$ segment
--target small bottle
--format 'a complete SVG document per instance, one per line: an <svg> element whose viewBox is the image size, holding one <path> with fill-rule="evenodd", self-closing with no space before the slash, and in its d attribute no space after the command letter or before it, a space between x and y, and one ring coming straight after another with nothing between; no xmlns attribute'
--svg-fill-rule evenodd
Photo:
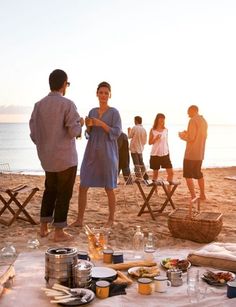
<svg viewBox="0 0 236 307"><path fill-rule="evenodd" d="M142 231L141 230L141 226L136 226L136 231L133 237L133 249L135 253L134 258L137 259L141 259L143 257L144 241L144 235Z"/></svg>
<svg viewBox="0 0 236 307"><path fill-rule="evenodd" d="M152 260L154 259L155 247L153 236L153 233L149 232L148 235L147 241L146 241L144 250L145 254L145 258L148 260Z"/></svg>

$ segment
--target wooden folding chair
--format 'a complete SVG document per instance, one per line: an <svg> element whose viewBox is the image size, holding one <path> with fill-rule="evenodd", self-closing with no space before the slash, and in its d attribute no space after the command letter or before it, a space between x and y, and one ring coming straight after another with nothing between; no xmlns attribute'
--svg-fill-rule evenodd
<svg viewBox="0 0 236 307"><path fill-rule="evenodd" d="M32 198L39 189L36 187L31 187L22 184L15 187L6 187L6 185L3 186L2 184L4 174L10 174L10 168L8 163L0 163L0 177L2 177L1 181L0 192L0 205L2 202L3 206L0 210L0 217L4 215L3 214L9 212L12 217L7 221L1 218L0 219L0 223L4 225L9 226L17 219L19 219L30 222L32 225L36 225L37 223L31 216L26 209L26 207ZM20 195L23 194L24 199L22 202ZM10 179L11 182L11 176Z"/></svg>
<svg viewBox="0 0 236 307"><path fill-rule="evenodd" d="M169 202L171 206L175 210L175 206L172 197L177 187L177 186L181 183L177 181L175 182L170 182L163 180L159 180L152 182L144 181L146 186L150 187L149 193L146 195L144 191L141 183L139 179L134 182L136 183L144 201L144 202L138 214L138 216L140 216L144 213L150 213L151 216L153 220L155 220L155 216L154 215L155 212L162 213ZM165 199L164 203L161 204L161 208L159 209L152 209L151 204L150 206L150 201L155 191L158 186L162 187L164 191L166 199ZM167 186L171 186L171 190L169 192Z"/></svg>

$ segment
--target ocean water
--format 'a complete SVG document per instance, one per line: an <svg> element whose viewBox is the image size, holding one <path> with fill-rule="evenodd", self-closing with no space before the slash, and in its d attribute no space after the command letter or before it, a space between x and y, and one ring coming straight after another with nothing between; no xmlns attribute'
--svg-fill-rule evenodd
<svg viewBox="0 0 236 307"><path fill-rule="evenodd" d="M35 146L29 136L30 133L28 123L0 123L0 163L9 163L12 171L21 171L27 173L35 173L41 174L43 171L37 156L37 152ZM203 164L203 168L214 167L223 167L236 166L236 144L235 140L236 130L236 125L209 125L207 142L206 146L205 157ZM182 164L185 147L185 142L179 139L178 132L187 128L183 125L168 125L169 135L169 140L170 154L173 166L176 169L182 168ZM87 141L84 136L82 138L76 141L79 161L79 169L80 167ZM151 146L146 145L143 153L145 164L149 166L149 158ZM151 125L144 125L148 134L151 127ZM123 124L123 131L127 132L128 124Z"/></svg>

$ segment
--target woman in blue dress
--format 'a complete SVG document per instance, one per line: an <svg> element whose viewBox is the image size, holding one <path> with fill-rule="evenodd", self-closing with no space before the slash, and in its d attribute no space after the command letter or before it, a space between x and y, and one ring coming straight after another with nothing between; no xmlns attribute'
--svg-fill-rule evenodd
<svg viewBox="0 0 236 307"><path fill-rule="evenodd" d="M86 128L87 126L86 133L88 136L88 142L85 151L80 171L80 182L78 208L78 217L72 226L82 226L84 214L87 202L87 192L90 187L104 187L108 197L109 215L106 226L108 227L112 226L114 219L116 200L114 190L117 186L118 162L118 152L117 139L121 132L121 119L118 110L108 105L108 101L111 96L111 87L109 83L105 82L101 82L98 86L97 91L97 95L99 102L99 107L91 109L88 116L85 120Z"/></svg>

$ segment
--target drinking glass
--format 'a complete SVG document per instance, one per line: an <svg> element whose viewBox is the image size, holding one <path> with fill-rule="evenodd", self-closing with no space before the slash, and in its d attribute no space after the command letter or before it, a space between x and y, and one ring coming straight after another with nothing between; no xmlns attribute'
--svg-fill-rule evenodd
<svg viewBox="0 0 236 307"><path fill-rule="evenodd" d="M190 303L198 303L203 299L206 297L207 289L206 285L200 285L199 283L194 285L193 284L189 284L187 288L187 292L189 299Z"/></svg>
<svg viewBox="0 0 236 307"><path fill-rule="evenodd" d="M187 285L190 286L194 287L198 285L200 280L199 274L199 270L195 270L192 268L190 269L188 269L187 274Z"/></svg>
<svg viewBox="0 0 236 307"><path fill-rule="evenodd" d="M5 246L1 249L0 254L0 258L4 263L11 264L13 263L15 259L17 254L16 255L16 250L12 243L11 242L7 242Z"/></svg>
<svg viewBox="0 0 236 307"><path fill-rule="evenodd" d="M38 248L40 244L38 239L36 238L30 238L27 242L27 247L32 249L36 249Z"/></svg>

